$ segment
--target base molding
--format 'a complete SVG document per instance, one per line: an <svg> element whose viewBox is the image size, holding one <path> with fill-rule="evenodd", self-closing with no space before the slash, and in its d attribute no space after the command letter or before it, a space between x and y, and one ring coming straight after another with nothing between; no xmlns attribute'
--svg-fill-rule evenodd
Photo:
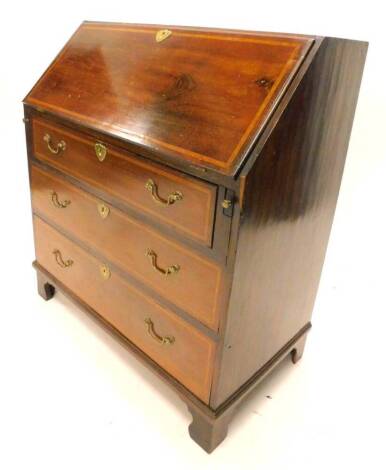
<svg viewBox="0 0 386 470"><path fill-rule="evenodd" d="M211 408L200 400L175 379L166 372L155 362L124 336L96 312L40 265L36 260L33 265L37 272L38 292L47 301L54 296L56 290L60 291L82 310L84 311L133 354L146 366L150 368L178 394L181 400L185 402L193 418L189 428L189 434L194 441L208 453L212 452L226 437L229 424L237 409L249 395L268 374L285 358L291 353L294 364L300 359L304 350L307 334L311 327L311 323L307 323L280 351L247 381L231 396L216 409Z"/></svg>

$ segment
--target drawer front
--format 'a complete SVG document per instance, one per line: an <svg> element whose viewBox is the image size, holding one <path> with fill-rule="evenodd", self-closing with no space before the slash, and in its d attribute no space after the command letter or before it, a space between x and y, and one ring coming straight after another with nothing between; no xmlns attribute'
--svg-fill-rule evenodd
<svg viewBox="0 0 386 470"><path fill-rule="evenodd" d="M183 234L203 244L211 246L216 198L216 187L171 170L143 162L126 152L107 145L105 155L103 147L96 148L97 141L60 126L38 119L33 119L33 148L35 157L46 162L78 179L83 180L97 187L102 191L118 199L125 204L165 225L175 228Z"/></svg>
<svg viewBox="0 0 386 470"><path fill-rule="evenodd" d="M190 325L130 285L105 265L59 233L35 215L34 220L36 255L38 263L51 273L61 282L150 357L203 401L208 403L212 376L215 347L215 343Z"/></svg>
<svg viewBox="0 0 386 470"><path fill-rule="evenodd" d="M170 241L148 226L130 218L125 214L78 188L61 178L50 174L32 165L31 170L32 204L35 211L81 241L90 246L134 277L149 286L169 301L181 308L215 331L218 327L222 299L223 279L222 268L217 264L197 255L190 250Z"/></svg>

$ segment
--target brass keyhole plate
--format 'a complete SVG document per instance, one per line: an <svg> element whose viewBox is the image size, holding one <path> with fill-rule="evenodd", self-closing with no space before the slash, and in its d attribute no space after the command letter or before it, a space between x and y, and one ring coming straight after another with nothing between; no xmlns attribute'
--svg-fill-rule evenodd
<svg viewBox="0 0 386 470"><path fill-rule="evenodd" d="M109 207L104 204L100 203L102 204L98 204L98 211L100 215L103 219L107 218L110 212L110 211Z"/></svg>
<svg viewBox="0 0 386 470"><path fill-rule="evenodd" d="M95 153L99 161L102 162L105 160L107 153L107 149L105 145L99 142L96 142L95 145Z"/></svg>
<svg viewBox="0 0 386 470"><path fill-rule="evenodd" d="M157 31L156 36L156 40L157 42L161 42L165 40L166 39L171 36L172 33L173 32L167 29L165 29Z"/></svg>
<svg viewBox="0 0 386 470"><path fill-rule="evenodd" d="M100 273L103 279L108 280L111 276L111 272L108 266L104 265L101 265L100 268Z"/></svg>

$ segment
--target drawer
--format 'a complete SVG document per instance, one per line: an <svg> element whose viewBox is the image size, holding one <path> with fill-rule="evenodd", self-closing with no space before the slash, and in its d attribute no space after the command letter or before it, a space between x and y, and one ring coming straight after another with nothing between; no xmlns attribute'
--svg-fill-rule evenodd
<svg viewBox="0 0 386 470"><path fill-rule="evenodd" d="M121 211L114 208L61 178L53 175L32 165L31 170L31 185L33 210L55 224L64 231L90 246L132 276L153 289L169 301L181 308L213 330L217 330L223 299L223 271L221 266L166 238L158 232L145 224L131 218Z"/></svg>
<svg viewBox="0 0 386 470"><path fill-rule="evenodd" d="M35 157L77 178L95 186L100 190L116 198L121 202L161 223L171 227L200 243L211 247L217 190L215 186L153 164L143 162L129 153L109 145L105 145L106 155L103 148L95 146L102 144L87 136L41 119L33 119L33 151Z"/></svg>
<svg viewBox="0 0 386 470"><path fill-rule="evenodd" d="M209 338L168 310L164 308L129 284L97 259L87 253L39 218L34 216L34 226L37 262L42 266L150 357L203 401L208 404L212 376L215 348L215 343Z"/></svg>

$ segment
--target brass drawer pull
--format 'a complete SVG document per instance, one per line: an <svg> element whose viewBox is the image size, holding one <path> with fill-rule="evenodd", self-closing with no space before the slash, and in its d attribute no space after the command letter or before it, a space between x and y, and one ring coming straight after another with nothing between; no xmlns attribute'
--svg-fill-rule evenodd
<svg viewBox="0 0 386 470"><path fill-rule="evenodd" d="M66 149L66 144L64 140L59 141L55 149L53 146L52 139L50 135L51 134L46 133L43 138L43 139L47 144L47 146L50 152L56 155L58 155L58 154Z"/></svg>
<svg viewBox="0 0 386 470"><path fill-rule="evenodd" d="M65 200L62 202L59 201L58 194L54 191L52 191L51 194L51 201L55 208L65 208L72 202L69 200Z"/></svg>
<svg viewBox="0 0 386 470"><path fill-rule="evenodd" d="M96 142L94 147L95 149L95 153L99 161L102 162L105 160L107 153L107 147L103 144L99 142Z"/></svg>
<svg viewBox="0 0 386 470"><path fill-rule="evenodd" d="M168 196L167 199L161 198L158 194L158 189L156 184L152 179L148 179L145 185L145 187L151 194L153 199L156 203L161 204L165 206L168 206L173 204L177 201L179 201L183 199L183 194L179 191L175 191Z"/></svg>
<svg viewBox="0 0 386 470"><path fill-rule="evenodd" d="M74 264L73 260L69 259L66 261L63 260L60 250L55 250L54 249L53 254L57 263L60 267L65 268L72 266Z"/></svg>
<svg viewBox="0 0 386 470"><path fill-rule="evenodd" d="M157 272L165 276L167 276L178 273L179 269L180 271L180 266L178 265L172 265L168 267L165 269L160 268L157 264L157 255L153 250L149 249L146 252L146 256L150 258L152 266Z"/></svg>
<svg viewBox="0 0 386 470"><path fill-rule="evenodd" d="M145 323L147 324L148 330L148 334L159 343L162 344L167 345L171 345L175 342L175 338L172 336L161 336L157 334L154 328L154 324L150 318L145 318Z"/></svg>

